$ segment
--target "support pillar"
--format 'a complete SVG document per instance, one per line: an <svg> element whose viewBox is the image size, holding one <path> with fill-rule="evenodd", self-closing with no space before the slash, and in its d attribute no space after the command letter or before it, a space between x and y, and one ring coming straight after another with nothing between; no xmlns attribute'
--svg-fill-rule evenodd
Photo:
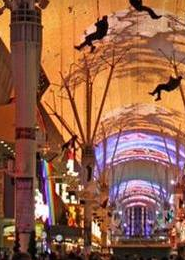
<svg viewBox="0 0 185 260"><path fill-rule="evenodd" d="M0 169L0 247L2 248L4 246L3 241L3 227L4 221L3 223L4 217L4 176L5 172L4 169Z"/></svg>
<svg viewBox="0 0 185 260"><path fill-rule="evenodd" d="M175 189L174 194L174 203L176 212L175 217L177 218L181 218L181 217L183 214L182 201L183 203L183 188L181 184L179 183L177 183L174 189Z"/></svg>
<svg viewBox="0 0 185 260"><path fill-rule="evenodd" d="M101 183L100 194L100 200L102 207L102 216L103 222L101 224L101 243L102 249L105 248L107 248L107 233L108 217L107 213L108 213L107 209L107 205L109 196L109 187L105 180L105 175L104 178L102 185Z"/></svg>
<svg viewBox="0 0 185 260"><path fill-rule="evenodd" d="M34 214L34 199L36 167L36 97L36 92L38 84L38 79L40 66L41 44L42 37L41 16L41 10L35 6L35 0L12 0L11 21L11 42L12 64L13 80L15 88L16 112L16 130L15 137L16 141L15 146L16 155L15 174L16 179L15 184L15 209L16 229L19 234L21 251L26 252L27 250L31 232L35 229Z"/></svg>
<svg viewBox="0 0 185 260"><path fill-rule="evenodd" d="M89 183L92 179L93 175L94 161L94 149L92 145L87 144L86 143L82 149L82 182L84 186L84 189L86 189ZM84 246L86 253L89 253L91 250L91 246L92 240L91 242L92 232L92 226L91 228L92 220L92 209L90 199L89 201L88 198L85 200L84 211Z"/></svg>
<svg viewBox="0 0 185 260"><path fill-rule="evenodd" d="M0 219L0 248L3 248L4 246L4 237L3 239L4 231L4 224L3 220L5 219L1 218Z"/></svg>
<svg viewBox="0 0 185 260"><path fill-rule="evenodd" d="M107 230L106 223L103 223L103 225L101 231L101 247L103 248L107 248Z"/></svg>
<svg viewBox="0 0 185 260"><path fill-rule="evenodd" d="M92 225L91 227L92 221L92 217L91 204L89 200L88 202L88 198L85 202L84 211L84 247L86 254L89 254L91 252L92 236Z"/></svg>

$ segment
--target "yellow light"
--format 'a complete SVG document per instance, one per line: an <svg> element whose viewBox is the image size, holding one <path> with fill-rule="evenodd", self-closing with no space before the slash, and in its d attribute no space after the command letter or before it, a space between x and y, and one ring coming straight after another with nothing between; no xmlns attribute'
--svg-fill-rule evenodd
<svg viewBox="0 0 185 260"><path fill-rule="evenodd" d="M7 240L12 241L14 240L14 236L9 236L8 235Z"/></svg>

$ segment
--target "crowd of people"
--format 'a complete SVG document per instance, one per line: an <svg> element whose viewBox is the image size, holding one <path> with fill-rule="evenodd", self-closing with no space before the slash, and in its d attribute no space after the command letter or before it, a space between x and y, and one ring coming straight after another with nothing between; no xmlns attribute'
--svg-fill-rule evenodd
<svg viewBox="0 0 185 260"><path fill-rule="evenodd" d="M64 255L58 252L44 253L40 254L36 257L32 258L28 253L18 252L19 253L15 253L11 256L6 254L4 256L0 255L0 260L185 260L185 256L183 252L180 252L176 254L172 254L169 256L163 257L165 256L159 257L152 256L150 257L145 257L133 253L129 255L127 254L123 256L119 256L112 254L102 254L98 252L93 252L86 256L83 254L79 254L72 252L69 253ZM151 250L149 249L145 248L147 249L145 250ZM134 248L133 251L134 252Z"/></svg>

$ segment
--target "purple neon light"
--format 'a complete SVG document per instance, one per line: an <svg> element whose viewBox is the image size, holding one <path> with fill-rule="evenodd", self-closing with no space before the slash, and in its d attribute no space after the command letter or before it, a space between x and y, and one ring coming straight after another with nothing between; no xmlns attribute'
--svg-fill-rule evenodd
<svg viewBox="0 0 185 260"><path fill-rule="evenodd" d="M47 169L45 164L48 163L43 160L42 163L42 172L44 183L44 188L46 199L46 204L48 205L49 209L49 213L48 224L51 225L52 225L52 216L50 204L50 197L49 186L47 182L48 182Z"/></svg>
<svg viewBox="0 0 185 260"><path fill-rule="evenodd" d="M166 190L155 183L152 183L148 181L142 180L130 180L128 181L123 181L120 185L119 183L119 188L116 184L112 186L109 193L110 195L110 201L114 201L116 195L116 198L120 200L121 200L123 204L127 198L127 203L129 200L129 198L133 200L133 196L137 196L137 202L141 201L144 197L149 199L153 199L155 202L160 200L161 194L164 199L167 195Z"/></svg>

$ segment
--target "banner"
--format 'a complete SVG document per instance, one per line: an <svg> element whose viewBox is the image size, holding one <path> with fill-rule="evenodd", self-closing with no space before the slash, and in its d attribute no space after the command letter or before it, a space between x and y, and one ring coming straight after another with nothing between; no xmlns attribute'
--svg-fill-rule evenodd
<svg viewBox="0 0 185 260"><path fill-rule="evenodd" d="M16 223L16 227L19 233L30 233L34 228L34 201L33 182L33 178L25 177L16 178Z"/></svg>

